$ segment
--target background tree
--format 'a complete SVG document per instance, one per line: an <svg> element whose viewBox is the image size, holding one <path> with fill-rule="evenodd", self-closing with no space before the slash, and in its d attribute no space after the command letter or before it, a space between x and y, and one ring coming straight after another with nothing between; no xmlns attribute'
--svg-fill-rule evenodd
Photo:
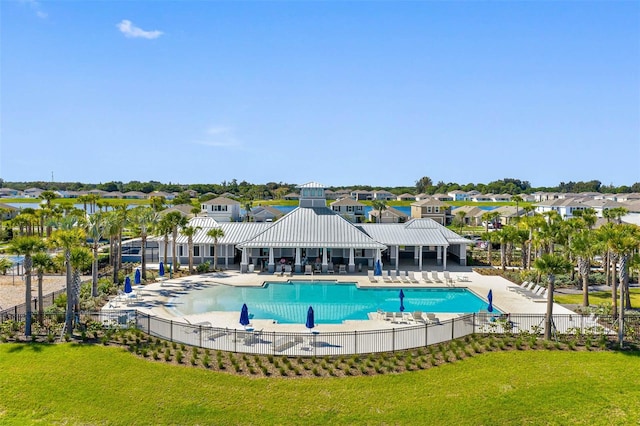
<svg viewBox="0 0 640 426"><path fill-rule="evenodd" d="M387 205L385 201L383 200L373 200L372 203L372 207L376 210L378 211L378 216L376 222L381 223L382 221L382 212L387 209Z"/></svg>
<svg viewBox="0 0 640 426"><path fill-rule="evenodd" d="M98 297L98 256L99 244L105 232L106 218L102 212L98 212L88 216L84 223L87 236L91 241L93 259L92 266L92 297Z"/></svg>
<svg viewBox="0 0 640 426"><path fill-rule="evenodd" d="M27 337L31 336L32 311L31 296L31 281L32 257L35 253L43 251L46 246L40 237L32 236L26 237L18 237L11 241L9 248L9 252L24 256L23 262L25 283L25 312L26 316L25 323L25 336Z"/></svg>
<svg viewBox="0 0 640 426"><path fill-rule="evenodd" d="M417 193L426 193L429 188L433 186L433 183L430 177L425 176L421 178L415 183Z"/></svg>
<svg viewBox="0 0 640 426"><path fill-rule="evenodd" d="M73 306L74 312L80 312L80 301L81 277L82 271L86 270L92 262L93 258L91 252L88 248L81 246L77 246L72 248L70 255L70 261L72 269L72 282Z"/></svg>
<svg viewBox="0 0 640 426"><path fill-rule="evenodd" d="M170 226L172 237L172 262L173 268L176 272L179 268L177 260L177 239L179 230L187 224L188 222L187 218L183 216L180 212L174 212L166 213L165 217L168 222Z"/></svg>
<svg viewBox="0 0 640 426"><path fill-rule="evenodd" d="M516 214L519 219L520 216L519 203L523 202L524 201L522 197L518 195L514 195L511 199L512 202L515 202L516 206Z"/></svg>
<svg viewBox="0 0 640 426"><path fill-rule="evenodd" d="M182 228L181 233L187 237L188 241L188 269L190 274L193 274L194 270L193 269L193 238L196 234L202 227L190 226L186 226Z"/></svg>
<svg viewBox="0 0 640 426"><path fill-rule="evenodd" d="M73 217L65 217L58 223L57 228L52 234L50 241L53 246L63 249L65 258L66 276L66 292L67 300L65 320L65 329L67 333L71 333L73 326L73 308L74 296L72 276L71 253L74 248L80 246L85 240L85 235L82 229L77 227L77 219Z"/></svg>
<svg viewBox="0 0 640 426"><path fill-rule="evenodd" d="M568 272L572 266L567 260L560 256L549 254L545 254L534 261L534 268L541 274L547 276L548 284L547 306L545 318L545 323L544 338L550 341L553 322L552 318L553 310L553 296L555 288L555 279L556 275Z"/></svg>
<svg viewBox="0 0 640 426"><path fill-rule="evenodd" d="M219 228L213 228L208 231L207 234L209 237L213 238L214 242L214 270L217 270L218 262L218 242L220 238L224 237L224 233L223 229L218 227Z"/></svg>
<svg viewBox="0 0 640 426"><path fill-rule="evenodd" d="M55 269L55 263L49 254L44 251L38 251L33 256L33 267L36 271L38 279L38 321L41 326L44 324L44 311L43 288L43 284L44 274Z"/></svg>
<svg viewBox="0 0 640 426"><path fill-rule="evenodd" d="M147 270L146 265L146 250L148 237L153 231L153 230L157 225L160 219L160 214L153 209L154 208L141 206L133 209L130 216L129 221L133 227L134 231L141 239L141 274L143 279L146 280L147 276L146 274Z"/></svg>

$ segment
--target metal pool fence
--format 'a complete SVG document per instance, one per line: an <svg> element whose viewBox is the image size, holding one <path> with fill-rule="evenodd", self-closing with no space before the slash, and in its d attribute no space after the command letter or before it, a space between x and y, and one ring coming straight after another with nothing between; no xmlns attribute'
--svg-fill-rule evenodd
<svg viewBox="0 0 640 426"><path fill-rule="evenodd" d="M423 347L448 341L475 333L484 334L495 333L520 335L524 334L539 335L544 332L544 315L532 314L509 314L507 318L484 313L468 314L444 321L422 324L400 324L396 326L374 330L330 332L292 332L232 329L190 324L149 315L134 310L92 312L81 313L78 318L81 324L86 324L90 319L108 328L119 328L134 327L149 335L173 342L215 350L251 354L297 356L330 356L387 352ZM611 316L553 315L554 335L563 334L602 336L617 336L617 322ZM640 322L637 317L632 317L625 325L625 335L628 341L639 341ZM0 317L0 323L9 320L24 321L24 314L5 314ZM59 315L57 321L63 321L63 315ZM53 323L57 320L50 318Z"/></svg>

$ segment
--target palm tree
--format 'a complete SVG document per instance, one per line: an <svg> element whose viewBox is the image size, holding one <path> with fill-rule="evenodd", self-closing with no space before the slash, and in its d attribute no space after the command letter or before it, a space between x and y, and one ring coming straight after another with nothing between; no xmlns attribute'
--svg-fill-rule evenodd
<svg viewBox="0 0 640 426"><path fill-rule="evenodd" d="M49 254L44 251L34 253L33 258L33 267L37 270L38 284L38 321L41 326L43 325L44 314L43 293L43 283L44 273L53 270L55 266L55 263Z"/></svg>
<svg viewBox="0 0 640 426"><path fill-rule="evenodd" d="M193 237L202 227L186 226L182 228L181 233L186 236L187 236L188 240L188 251L189 273L193 275Z"/></svg>
<svg viewBox="0 0 640 426"><path fill-rule="evenodd" d="M9 246L9 250L10 252L24 256L23 262L25 282L25 307L26 311L25 330L25 336L28 337L31 335L32 310L31 306L31 279L32 257L35 253L40 252L46 247L44 243L39 237L31 236L26 237L18 237L12 240Z"/></svg>
<svg viewBox="0 0 640 426"><path fill-rule="evenodd" d="M77 227L77 219L71 216L63 217L58 224L57 229L52 233L50 241L53 246L64 249L66 272L66 286L67 302L65 320L65 330L70 334L73 326L73 306L74 299L72 275L71 253L73 248L81 245L85 240L85 235L82 229Z"/></svg>
<svg viewBox="0 0 640 426"><path fill-rule="evenodd" d="M167 263L168 251L169 239L169 235L172 229L172 225L170 222L171 218L167 215L163 216L158 223L157 230L163 237L164 247L163 256L163 260L166 265Z"/></svg>
<svg viewBox="0 0 640 426"><path fill-rule="evenodd" d="M583 229L574 235L570 243L569 249L577 258L577 267L582 282L583 298L583 307L589 307L589 275L591 267L591 261L595 255L597 249L596 246L596 240L593 231L587 229Z"/></svg>
<svg viewBox="0 0 640 426"><path fill-rule="evenodd" d="M98 255L99 243L105 232L106 220L102 212L99 212L87 217L84 223L88 238L92 239L92 253L93 257L92 268L92 297L98 297Z"/></svg>
<svg viewBox="0 0 640 426"><path fill-rule="evenodd" d="M72 268L73 303L75 312L79 312L80 309L79 304L79 300L81 284L81 272L87 268L92 263L93 257L91 251L85 247L77 246L71 249L70 260Z"/></svg>
<svg viewBox="0 0 640 426"><path fill-rule="evenodd" d="M105 213L101 210L93 215L98 214L103 215L104 221L104 228L103 233L109 240L109 263L112 267L112 282L117 285L119 283L118 276L118 263L117 259L119 254L118 251L118 246L117 242L120 231L120 220L114 211Z"/></svg>
<svg viewBox="0 0 640 426"><path fill-rule="evenodd" d="M551 340L552 319L553 309L553 298L555 279L556 275L568 272L572 266L567 260L560 256L549 254L545 254L534 261L534 268L541 274L547 275L548 283L547 293L548 291L547 306L545 321L544 339Z"/></svg>
<svg viewBox="0 0 640 426"><path fill-rule="evenodd" d="M462 233L463 228L465 224L465 218L467 213L463 210L458 210L456 213L456 220L459 222L460 226L459 233Z"/></svg>
<svg viewBox="0 0 640 426"><path fill-rule="evenodd" d="M150 203L151 207L154 211L159 212L164 209L165 203L166 205L166 201L165 197L159 196L154 196L150 197Z"/></svg>
<svg viewBox="0 0 640 426"><path fill-rule="evenodd" d="M245 212L245 221L248 222L249 222L250 218L250 215L252 207L252 200L248 199L250 200L245 201L243 208L244 208Z"/></svg>
<svg viewBox="0 0 640 426"><path fill-rule="evenodd" d="M217 270L218 254L218 242L220 238L224 237L224 232L222 228L216 227L218 228L214 228L210 229L207 233L207 236L211 237L214 241L214 270Z"/></svg>
<svg viewBox="0 0 640 426"><path fill-rule="evenodd" d="M172 241L172 264L175 271L179 270L179 266L177 262L177 244L178 230L184 227L188 222L187 218L182 215L181 213L176 211L167 213L165 217L171 227Z"/></svg>
<svg viewBox="0 0 640 426"><path fill-rule="evenodd" d="M520 217L519 204L519 203L524 201L524 200L521 196L517 195L513 195L515 196L512 196L511 201L516 203L516 214L518 218Z"/></svg>
<svg viewBox="0 0 640 426"><path fill-rule="evenodd" d="M372 207L376 210L378 211L378 215L377 220L378 223L382 223L382 212L387 209L387 205L385 201L386 200L373 200L372 203Z"/></svg>
<svg viewBox="0 0 640 426"><path fill-rule="evenodd" d="M141 272L142 278L146 280L146 258L145 256L148 236L157 225L160 219L160 215L153 208L147 207L138 207L133 209L130 219L130 222L134 227L141 239Z"/></svg>

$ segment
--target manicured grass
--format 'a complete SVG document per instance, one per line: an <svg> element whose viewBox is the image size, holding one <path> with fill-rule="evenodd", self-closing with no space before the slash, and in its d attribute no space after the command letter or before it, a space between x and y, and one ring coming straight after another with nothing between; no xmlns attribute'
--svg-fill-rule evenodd
<svg viewBox="0 0 640 426"><path fill-rule="evenodd" d="M595 291L589 293L589 301L590 305L604 305L608 306L611 305L611 291ZM558 294L554 295L554 299L557 303L564 304L582 304L583 295L581 294ZM640 307L640 289L630 289L630 295L632 306L636 307Z"/></svg>
<svg viewBox="0 0 640 426"><path fill-rule="evenodd" d="M51 345L36 344L30 345L6 344L0 347L0 424L58 423L73 424L445 424L500 424L634 424L640 417L640 357L638 352L623 353L579 351L515 351L488 353L428 370L371 377L335 378L265 378L255 379L191 368L152 362L133 356L120 348L71 344Z"/></svg>

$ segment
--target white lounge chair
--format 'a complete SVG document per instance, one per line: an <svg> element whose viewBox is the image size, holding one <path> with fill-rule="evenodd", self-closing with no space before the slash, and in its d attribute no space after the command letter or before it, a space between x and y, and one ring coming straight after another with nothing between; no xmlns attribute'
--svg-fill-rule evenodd
<svg viewBox="0 0 640 426"><path fill-rule="evenodd" d="M431 272L432 280L435 282L441 283L442 282L439 277L437 271L433 271Z"/></svg>
<svg viewBox="0 0 640 426"><path fill-rule="evenodd" d="M405 282L411 283L415 284L419 282L419 280L416 280L413 272L410 273L409 271L404 271L404 277Z"/></svg>
<svg viewBox="0 0 640 426"><path fill-rule="evenodd" d="M329 262L328 265L327 273L328 272L330 274L334 274L335 270L334 272L334 266L333 262Z"/></svg>
<svg viewBox="0 0 640 426"><path fill-rule="evenodd" d="M424 317L422 311L414 311L412 314L413 320L417 322L425 323L427 322Z"/></svg>
<svg viewBox="0 0 640 426"><path fill-rule="evenodd" d="M378 282L377 278L374 274L374 271L370 270L368 272L368 277L369 281L373 283L377 283Z"/></svg>
<svg viewBox="0 0 640 426"><path fill-rule="evenodd" d="M387 271L385 274L384 271L382 276L384 282L391 283L392 281L391 275L391 271Z"/></svg>
<svg viewBox="0 0 640 426"><path fill-rule="evenodd" d="M429 276L429 272L427 271L422 271L421 276L422 274L422 281L426 283L431 283L431 280Z"/></svg>
<svg viewBox="0 0 640 426"><path fill-rule="evenodd" d="M426 319L428 324L440 324L440 322L439 318L436 317L434 313L427 313L426 315Z"/></svg>
<svg viewBox="0 0 640 426"><path fill-rule="evenodd" d="M451 276L450 275L449 271L443 271L443 275L445 280L445 282L449 283L453 283L453 280Z"/></svg>
<svg viewBox="0 0 640 426"><path fill-rule="evenodd" d="M339 274L345 274L347 273L346 269L346 265L342 264L340 265L339 266Z"/></svg>
<svg viewBox="0 0 640 426"><path fill-rule="evenodd" d="M304 274L307 275L313 275L313 272L312 265L308 264L309 265L305 265L305 269Z"/></svg>
<svg viewBox="0 0 640 426"><path fill-rule="evenodd" d="M401 282L399 278L398 279L397 271L395 270L391 270L389 276L390 274L390 278L391 282L395 283L399 283Z"/></svg>

